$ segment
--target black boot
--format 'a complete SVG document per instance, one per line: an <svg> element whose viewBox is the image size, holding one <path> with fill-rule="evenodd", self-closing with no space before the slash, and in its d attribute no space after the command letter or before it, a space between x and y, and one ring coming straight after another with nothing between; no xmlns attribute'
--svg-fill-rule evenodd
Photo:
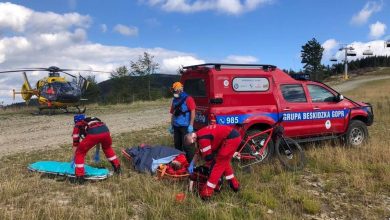
<svg viewBox="0 0 390 220"><path fill-rule="evenodd" d="M121 175L122 173L120 165L119 164L116 168L113 164L114 169L114 173L117 175Z"/></svg>

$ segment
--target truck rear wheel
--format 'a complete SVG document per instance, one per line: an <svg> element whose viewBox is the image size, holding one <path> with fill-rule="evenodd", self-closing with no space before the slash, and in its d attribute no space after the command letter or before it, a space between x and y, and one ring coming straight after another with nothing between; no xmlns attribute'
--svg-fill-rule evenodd
<svg viewBox="0 0 390 220"><path fill-rule="evenodd" d="M269 134L265 133L263 134L255 137L248 141L248 142L244 147L242 153L248 154L254 157L257 162L268 162L272 156L274 151L274 144L271 138L266 146L265 144L267 139L269 135ZM246 136L249 137L261 132L262 131L257 129L253 129L248 131L247 130Z"/></svg>
<svg viewBox="0 0 390 220"><path fill-rule="evenodd" d="M347 131L344 138L345 138L345 144L348 146L353 147L357 147L367 142L368 138L368 132L367 127L365 123L359 120L352 120L350 123Z"/></svg>

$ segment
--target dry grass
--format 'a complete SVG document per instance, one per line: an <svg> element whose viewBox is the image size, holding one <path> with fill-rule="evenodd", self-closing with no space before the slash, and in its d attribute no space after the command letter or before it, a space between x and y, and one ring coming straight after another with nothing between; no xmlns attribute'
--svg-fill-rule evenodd
<svg viewBox="0 0 390 220"><path fill-rule="evenodd" d="M0 162L0 219L328 219L332 218L347 219L384 219L390 217L390 139L388 135L390 128L390 102L388 80L371 83L359 89L359 93L345 94L355 100L364 100L373 103L375 114L375 124L369 129L371 138L368 144L360 148L345 148L332 144L323 143L316 146L306 146L308 164L303 172L293 173L284 171L277 162L268 165L254 166L252 172L248 173L235 168L243 189L238 193L233 193L226 187L209 202L204 202L197 197L188 193L184 202L176 203L174 197L178 193L186 190L186 182L178 182L160 181L147 174L138 174L131 169L128 162L122 158L125 173L121 178L113 177L101 182L92 182L82 186L76 186L62 179L43 177L36 173L30 173L25 169L29 163L39 160L66 160L71 157L70 146L64 146L60 149L24 153L3 157ZM114 137L114 145L118 154L121 147L132 146L142 143L172 145L172 137L168 136L165 126L152 129L118 135ZM104 107L97 106L98 111L105 111ZM103 166L109 167L108 162L101 162Z"/></svg>

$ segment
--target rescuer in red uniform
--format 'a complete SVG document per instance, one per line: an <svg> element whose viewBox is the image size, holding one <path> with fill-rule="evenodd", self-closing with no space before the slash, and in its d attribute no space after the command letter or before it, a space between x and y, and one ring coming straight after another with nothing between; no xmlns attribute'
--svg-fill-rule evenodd
<svg viewBox="0 0 390 220"><path fill-rule="evenodd" d="M112 147L112 140L108 129L106 125L99 119L95 117L88 117L86 118L84 114L74 115L74 120L75 124L72 135L73 139L73 145L75 169L76 181L80 183L84 181L84 177L85 173L84 168L84 160L86 155L88 151L96 145L100 143L102 147L104 153L106 157L112 165L116 174L120 174L121 172L120 163ZM84 139L80 142L80 138Z"/></svg>
<svg viewBox="0 0 390 220"><path fill-rule="evenodd" d="M213 124L215 125L210 125L203 128L194 133L190 133L185 136L185 141L187 145L197 142L198 146L198 150L189 167L189 172L192 173L199 154L205 161L207 165L210 166L211 172L207 182L199 193L203 200L211 197L218 184L220 178L224 175L230 186L236 193L239 189L239 183L236 177L235 178L231 162L233 155L236 151L241 141L241 137L238 131L231 127L223 125Z"/></svg>

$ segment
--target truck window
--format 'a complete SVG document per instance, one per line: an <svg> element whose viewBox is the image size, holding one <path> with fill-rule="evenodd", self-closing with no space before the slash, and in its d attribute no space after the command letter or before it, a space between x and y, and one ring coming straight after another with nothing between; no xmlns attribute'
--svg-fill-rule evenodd
<svg viewBox="0 0 390 220"><path fill-rule="evenodd" d="M193 97L206 97L206 91L205 80L200 78L196 79L187 79L184 84L184 91L188 94Z"/></svg>
<svg viewBox="0 0 390 220"><path fill-rule="evenodd" d="M333 102L335 99L335 95L329 91L322 87L317 85L308 85L309 94L310 94L312 102Z"/></svg>
<svg viewBox="0 0 390 220"><path fill-rule="evenodd" d="M282 94L284 98L287 102L307 102L306 96L303 88L302 85L296 84L291 84L289 85L281 85L281 88Z"/></svg>

